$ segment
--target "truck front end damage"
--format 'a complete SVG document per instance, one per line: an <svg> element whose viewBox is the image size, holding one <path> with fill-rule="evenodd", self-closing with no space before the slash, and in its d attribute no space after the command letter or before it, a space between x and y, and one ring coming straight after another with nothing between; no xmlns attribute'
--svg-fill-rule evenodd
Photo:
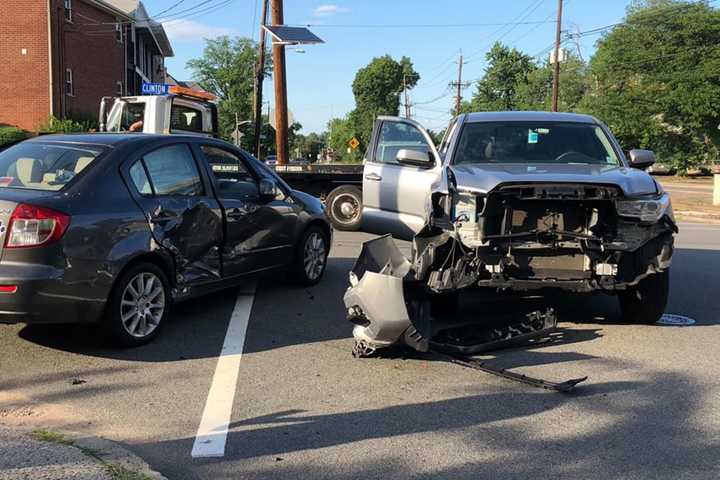
<svg viewBox="0 0 720 480"><path fill-rule="evenodd" d="M649 276L669 269L673 248L673 235L677 230L667 196L664 192L650 198L627 198L618 186L586 183L504 183L486 193L456 188L450 171L446 183L450 188L438 188L430 195L428 224L414 237L411 258L405 258L389 236L367 242L350 276L351 285L344 298L351 322L355 323L356 355L367 355L376 349L403 343L421 351L439 349L465 354L475 353L540 336L556 326L555 312L546 305L514 312L489 312L472 325L438 325L437 318L443 315L443 300L472 285L522 292L545 288L576 292L602 291L611 293L630 289Z"/></svg>

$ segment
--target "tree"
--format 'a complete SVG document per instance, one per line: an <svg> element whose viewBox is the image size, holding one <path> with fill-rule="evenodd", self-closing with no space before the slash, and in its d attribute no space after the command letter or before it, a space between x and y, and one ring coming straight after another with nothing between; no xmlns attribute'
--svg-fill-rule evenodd
<svg viewBox="0 0 720 480"><path fill-rule="evenodd" d="M527 83L529 75L538 69L531 57L515 49L496 42L486 55L488 65L482 78L477 82L477 89L471 101L471 109L477 111L516 110L518 105L517 91L520 86Z"/></svg>
<svg viewBox="0 0 720 480"><path fill-rule="evenodd" d="M226 139L230 139L231 134L235 127L235 117L236 113L241 121L253 118L253 102L254 70L257 59L257 47L254 41L247 38L231 38L227 36L222 36L215 39L207 39L202 58L188 60L187 66L192 72L194 78L202 88L216 95L219 101L218 110L220 135ZM242 140L242 147L251 148L252 139L250 134L246 134ZM265 68L265 77L271 73L271 63L270 56L266 56L267 62Z"/></svg>
<svg viewBox="0 0 720 480"><path fill-rule="evenodd" d="M328 124L327 141L327 146L332 150L335 160L351 163L358 163L362 161L362 157L364 150L363 144L354 150L349 147L348 142L354 137L359 139L359 134L350 114L343 118L335 118L330 120Z"/></svg>
<svg viewBox="0 0 720 480"><path fill-rule="evenodd" d="M590 63L590 91L582 103L582 108L606 121L626 148L650 148L656 151L660 159L683 169L716 159L719 153L720 133L717 129L720 101L720 12L704 3L667 0L634 1L628 9L625 23L616 27L598 42L598 48Z"/></svg>
<svg viewBox="0 0 720 480"><path fill-rule="evenodd" d="M526 78L515 86L516 110L551 110L552 104L553 64L546 62L529 72ZM587 64L575 55L569 54L568 58L560 64L560 70L559 111L576 111L587 90Z"/></svg>

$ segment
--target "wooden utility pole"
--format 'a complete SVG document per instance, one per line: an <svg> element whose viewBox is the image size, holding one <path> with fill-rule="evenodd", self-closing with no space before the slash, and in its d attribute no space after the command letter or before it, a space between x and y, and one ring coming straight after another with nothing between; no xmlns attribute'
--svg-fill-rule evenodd
<svg viewBox="0 0 720 480"><path fill-rule="evenodd" d="M265 43L266 34L264 28L267 20L268 0L263 0L262 7L262 15L260 21L260 33L258 59L256 67L254 110L254 153L256 158L260 159L261 141L263 84L264 78L265 56L266 52Z"/></svg>
<svg viewBox="0 0 720 480"><path fill-rule="evenodd" d="M562 14L563 0L558 0L555 46L554 52L554 71L553 80L552 103L552 108L553 112L558 112L559 82L560 84L560 46L561 32Z"/></svg>
<svg viewBox="0 0 720 480"><path fill-rule="evenodd" d="M458 115L460 111L462 102L462 88L468 87L470 84L469 82L463 83L462 78L463 54L462 56L462 50L459 55L458 70L458 78L456 82L450 82L449 85L451 87L456 87L455 106L455 115Z"/></svg>
<svg viewBox="0 0 720 480"><path fill-rule="evenodd" d="M405 112L405 116L406 118L410 118L410 107L407 90L406 74L403 74L403 86L404 98Z"/></svg>
<svg viewBox="0 0 720 480"><path fill-rule="evenodd" d="M275 105L276 151L277 155L277 165L286 165L288 161L288 121L287 98L285 54L285 46L274 41L273 50ZM284 25L283 10L283 4L282 0L270 0L271 20L273 26Z"/></svg>

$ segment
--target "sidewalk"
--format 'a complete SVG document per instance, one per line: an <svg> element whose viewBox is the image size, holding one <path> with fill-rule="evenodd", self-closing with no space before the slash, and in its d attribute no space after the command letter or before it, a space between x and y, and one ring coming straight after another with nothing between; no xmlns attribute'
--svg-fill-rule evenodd
<svg viewBox="0 0 720 480"><path fill-rule="evenodd" d="M165 478L153 471L137 457L115 443L96 438L75 438L48 431L32 431L18 430L0 424L0 480L156 480Z"/></svg>

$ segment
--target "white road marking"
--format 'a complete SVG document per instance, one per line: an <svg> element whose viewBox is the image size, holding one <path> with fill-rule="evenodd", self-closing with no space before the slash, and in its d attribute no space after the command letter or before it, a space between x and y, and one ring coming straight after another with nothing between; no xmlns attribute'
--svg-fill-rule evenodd
<svg viewBox="0 0 720 480"><path fill-rule="evenodd" d="M255 285L239 292L231 317L208 395L205 407L191 453L192 458L209 457L220 457L224 456L229 423L231 417L240 363L242 356L248 323L254 299Z"/></svg>

